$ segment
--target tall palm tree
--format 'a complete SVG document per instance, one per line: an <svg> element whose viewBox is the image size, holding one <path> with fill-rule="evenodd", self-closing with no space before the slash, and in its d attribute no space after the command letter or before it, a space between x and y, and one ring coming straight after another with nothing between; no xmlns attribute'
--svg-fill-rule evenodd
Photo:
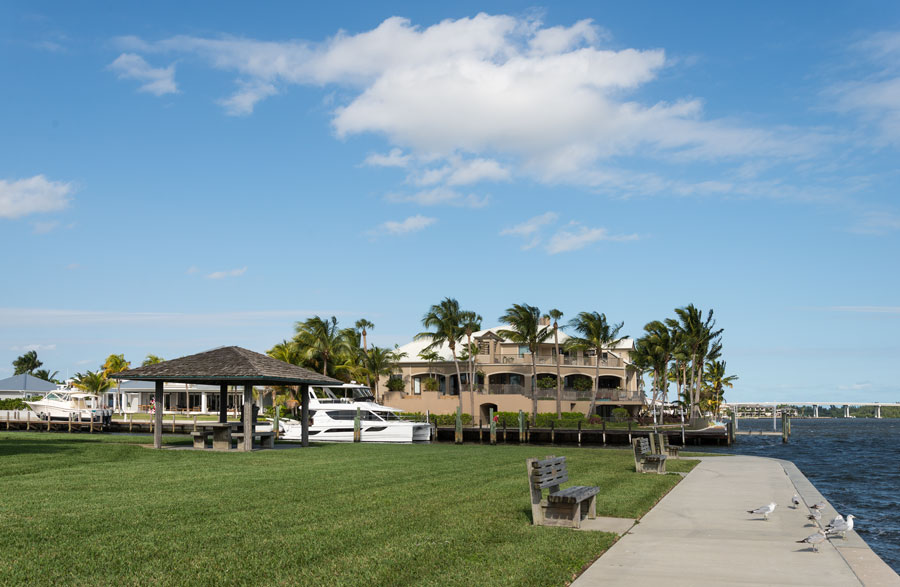
<svg viewBox="0 0 900 587"><path fill-rule="evenodd" d="M609 324L604 313L582 311L568 323L568 327L578 333L581 336L569 338L565 346L570 349L581 350L592 350L596 353L595 360L596 368L592 396L587 416L592 416L595 410L597 395L599 391L600 361L603 350L613 347L624 338L618 335L625 323Z"/></svg>
<svg viewBox="0 0 900 587"><path fill-rule="evenodd" d="M724 395L724 388L733 388L733 382L740 378L735 375L726 375L726 361L713 360L706 365L705 379L712 395L711 399L714 407L712 413L717 414Z"/></svg>
<svg viewBox="0 0 900 587"><path fill-rule="evenodd" d="M294 365L301 366L307 366L306 362L299 344L293 340L283 340L282 342L275 345L270 349L266 351L267 355L278 360ZM273 405L274 407L277 393L287 391L295 401L300 401L298 394L298 388L281 386L273 386L271 389Z"/></svg>
<svg viewBox="0 0 900 587"><path fill-rule="evenodd" d="M425 348L429 350L435 350L446 343L451 351L459 385L459 409L463 410L462 391L460 372L456 351L456 346L465 334L461 313L457 300L450 298L446 298L438 304L432 306L422 319L422 323L425 328L434 330L419 333L415 336L415 340L428 339L432 342Z"/></svg>
<svg viewBox="0 0 900 587"><path fill-rule="evenodd" d="M34 371L33 371L32 375L38 378L51 383L59 383L56 379L58 371L49 372L49 370L45 369L39 369Z"/></svg>
<svg viewBox="0 0 900 587"><path fill-rule="evenodd" d="M362 362L365 363L365 356L368 350L367 345L367 330L374 329L374 324L366 319L363 318L356 321L355 325L356 331L360 333L362 337L363 353ZM371 382L367 374L366 379L367 384L371 389Z"/></svg>
<svg viewBox="0 0 900 587"><path fill-rule="evenodd" d="M719 337L724 329L715 329L715 322L712 309L704 320L703 312L690 303L687 307L675 309L677 319L670 318L665 321L669 327L678 330L682 337L684 348L690 359L690 388L691 422L696 421L700 416L700 409L699 405L705 361L711 349L720 344Z"/></svg>
<svg viewBox="0 0 900 587"><path fill-rule="evenodd" d="M166 361L162 357L152 354L148 354L142 363L142 366L146 366L160 363Z"/></svg>
<svg viewBox="0 0 900 587"><path fill-rule="evenodd" d="M645 353L650 367L654 373L654 391L653 396L654 404L658 401L663 403L667 402L668 384L668 366L673 357L673 353L676 351L675 340L669 327L663 322L657 320L644 325L645 336L641 338L642 344L642 349Z"/></svg>
<svg viewBox="0 0 900 587"><path fill-rule="evenodd" d="M15 368L14 375L27 374L32 374L36 369L40 368L43 364L38 358L36 350L30 350L14 360L12 364Z"/></svg>
<svg viewBox="0 0 900 587"><path fill-rule="evenodd" d="M323 319L317 315L303 322L297 322L295 326L296 332L294 339L299 345L305 358L322 362L322 374L328 375L329 361L333 360L339 354L343 353L350 354L353 350L346 337L338 327L337 318L333 316L329 319Z"/></svg>
<svg viewBox="0 0 900 587"><path fill-rule="evenodd" d="M477 348L473 347L471 337L473 333L481 329L482 316L473 311L461 311L461 325L463 326L467 340L466 348L468 357L468 372L467 377L469 385L470 396L472 415L474 421L475 402L474 398L475 390L475 358L477 354Z"/></svg>
<svg viewBox="0 0 900 587"><path fill-rule="evenodd" d="M552 321L552 326L553 330L556 360L557 387L556 404L556 413L557 419L561 419L561 407L562 387L559 346L558 333L558 320L563 317L563 312L557 309L552 309L547 312L546 317Z"/></svg>
<svg viewBox="0 0 900 587"><path fill-rule="evenodd" d="M538 408L536 382L536 357L540 344L546 341L551 335L553 331L550 327L541 325L541 313L538 307L525 304L514 304L498 319L503 323L509 325L511 329L498 330L498 334L511 341L526 346L531 354L532 370L531 386L532 390L532 422L536 422Z"/></svg>
<svg viewBox="0 0 900 587"><path fill-rule="evenodd" d="M104 377L109 378L109 376L126 370L130 368L130 362L126 361L123 354L110 354L102 366ZM113 407L115 411L122 406L121 388L121 384L120 380L116 380L116 396Z"/></svg>

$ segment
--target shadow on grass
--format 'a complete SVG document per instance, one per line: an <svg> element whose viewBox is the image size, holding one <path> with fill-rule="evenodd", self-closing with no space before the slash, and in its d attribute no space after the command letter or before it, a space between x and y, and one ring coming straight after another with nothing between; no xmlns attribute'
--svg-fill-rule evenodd
<svg viewBox="0 0 900 587"><path fill-rule="evenodd" d="M0 441L0 456L8 456L30 454L40 454L44 455L48 454L69 453L75 452L78 449L70 442L65 441L43 440L36 441L15 439L17 440L6 440Z"/></svg>

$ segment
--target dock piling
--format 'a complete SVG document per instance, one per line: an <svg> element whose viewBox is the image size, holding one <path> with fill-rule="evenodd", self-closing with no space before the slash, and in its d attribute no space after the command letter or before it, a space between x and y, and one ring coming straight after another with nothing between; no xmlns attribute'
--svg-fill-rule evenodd
<svg viewBox="0 0 900 587"><path fill-rule="evenodd" d="M497 445L496 432L496 424L494 414L494 409L490 407L489 411L490 425L490 445Z"/></svg>
<svg viewBox="0 0 900 587"><path fill-rule="evenodd" d="M463 432L462 425L461 408L457 407L456 415L455 432L455 444L463 444Z"/></svg>

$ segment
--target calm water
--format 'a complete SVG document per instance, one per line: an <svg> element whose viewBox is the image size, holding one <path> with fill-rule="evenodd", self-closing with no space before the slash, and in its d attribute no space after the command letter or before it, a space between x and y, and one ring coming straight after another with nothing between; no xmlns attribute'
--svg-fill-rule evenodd
<svg viewBox="0 0 900 587"><path fill-rule="evenodd" d="M740 436L732 447L702 447L711 452L725 452L778 458L793 461L833 506L843 515L854 514L854 528L870 547L896 571L900 574L900 419L838 419L808 420L794 419L792 423L792 436L789 444L783 444L780 437L756 437ZM739 430L772 430L772 420L756 420L740 419Z"/></svg>

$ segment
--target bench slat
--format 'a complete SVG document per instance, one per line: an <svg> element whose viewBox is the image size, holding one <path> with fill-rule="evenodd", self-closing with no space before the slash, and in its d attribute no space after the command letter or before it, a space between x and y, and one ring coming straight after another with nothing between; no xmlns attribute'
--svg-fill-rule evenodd
<svg viewBox="0 0 900 587"><path fill-rule="evenodd" d="M549 495L548 500L549 503L578 503L598 494L600 490L599 487L583 486L573 486Z"/></svg>
<svg viewBox="0 0 900 587"><path fill-rule="evenodd" d="M540 489L544 489L548 487L556 486L568 482L568 475L566 472L565 474L548 478L544 480L538 481L537 480L533 481L533 487Z"/></svg>
<svg viewBox="0 0 900 587"><path fill-rule="evenodd" d="M552 458L535 461L532 464L532 468L538 468L554 466L562 465L565 466L565 457L555 457L557 458Z"/></svg>

